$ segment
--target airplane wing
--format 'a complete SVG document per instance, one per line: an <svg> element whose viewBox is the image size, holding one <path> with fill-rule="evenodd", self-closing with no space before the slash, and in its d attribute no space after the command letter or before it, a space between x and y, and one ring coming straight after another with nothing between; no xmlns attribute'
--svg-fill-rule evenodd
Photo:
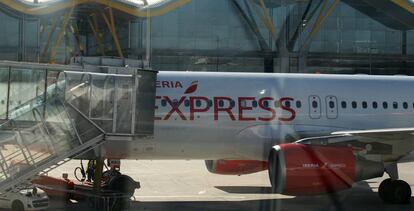
<svg viewBox="0 0 414 211"><path fill-rule="evenodd" d="M398 161L414 151L414 128L392 128L388 129L357 130L355 130L334 132L329 136L305 138L298 141L296 143L332 146L342 146L352 147L360 155L364 157L368 157L387 162L393 162Z"/></svg>
<svg viewBox="0 0 414 211"><path fill-rule="evenodd" d="M359 130L343 131L333 132L332 135L345 135L360 136L373 138L390 139L413 139L414 137L414 128L394 128L390 129L384 129L364 130Z"/></svg>

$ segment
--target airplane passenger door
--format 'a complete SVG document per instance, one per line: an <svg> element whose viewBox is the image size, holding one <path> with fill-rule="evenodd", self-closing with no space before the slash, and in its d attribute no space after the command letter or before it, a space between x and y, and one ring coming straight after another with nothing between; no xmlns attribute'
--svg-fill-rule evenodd
<svg viewBox="0 0 414 211"><path fill-rule="evenodd" d="M308 97L309 105L309 115L311 119L317 119L321 118L321 101L319 97L320 96L312 95Z"/></svg>
<svg viewBox="0 0 414 211"><path fill-rule="evenodd" d="M328 119L336 119L338 116L338 111L337 98L334 96L328 96L325 98L326 104L326 114Z"/></svg>

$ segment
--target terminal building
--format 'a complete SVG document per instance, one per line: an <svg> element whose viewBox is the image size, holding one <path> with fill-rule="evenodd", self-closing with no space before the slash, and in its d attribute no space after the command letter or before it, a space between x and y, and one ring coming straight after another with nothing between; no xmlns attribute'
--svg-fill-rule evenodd
<svg viewBox="0 0 414 211"><path fill-rule="evenodd" d="M9 60L23 62L67 64L73 63L73 58L99 58L103 60L118 58L129 61L136 60L137 65L150 67L157 70L176 71L227 71L250 72L285 72L371 74L414 74L414 2L410 0L277 0L231 0L221 1L199 0L15 0L2 0L0 4L0 21L2 28L0 35L0 60Z"/></svg>

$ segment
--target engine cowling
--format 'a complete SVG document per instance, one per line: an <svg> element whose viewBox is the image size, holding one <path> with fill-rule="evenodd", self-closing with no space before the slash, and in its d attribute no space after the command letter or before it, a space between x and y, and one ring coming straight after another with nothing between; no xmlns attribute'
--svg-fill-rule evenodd
<svg viewBox="0 0 414 211"><path fill-rule="evenodd" d="M384 170L384 164L381 162L376 162L363 159L355 155L352 148L348 147L336 147L309 145L294 143L278 145L272 148L269 157L269 175L273 192L291 195L304 195L319 194L340 191L351 187L354 182L383 176Z"/></svg>
<svg viewBox="0 0 414 211"><path fill-rule="evenodd" d="M208 171L215 174L230 175L238 175L249 174L259 172L265 170L267 170L268 166L267 162L265 161L249 160L207 160L205 161Z"/></svg>

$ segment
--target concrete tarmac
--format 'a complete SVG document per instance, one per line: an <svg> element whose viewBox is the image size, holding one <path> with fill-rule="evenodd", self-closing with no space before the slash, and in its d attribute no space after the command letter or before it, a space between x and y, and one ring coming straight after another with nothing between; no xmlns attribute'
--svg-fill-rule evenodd
<svg viewBox="0 0 414 211"><path fill-rule="evenodd" d="M410 205L396 205L384 204L378 196L377 190L381 181L388 177L374 179L357 183L353 188L334 194L316 196L296 197L270 193L270 185L266 171L248 175L238 176L227 176L211 174L206 169L203 161L122 161L121 171L141 183L141 189L137 190L134 195L135 199L127 210L167 211L176 210L184 211L203 210L232 210L236 211L275 210L348 210L352 211L383 210L414 210L414 196ZM49 210L91 210L87 203L69 203L53 199ZM408 182L414 190L414 163L399 164L400 178ZM73 169L79 165L79 161L71 161L50 173L50 175L59 177L64 173L69 173L69 178L74 179Z"/></svg>

